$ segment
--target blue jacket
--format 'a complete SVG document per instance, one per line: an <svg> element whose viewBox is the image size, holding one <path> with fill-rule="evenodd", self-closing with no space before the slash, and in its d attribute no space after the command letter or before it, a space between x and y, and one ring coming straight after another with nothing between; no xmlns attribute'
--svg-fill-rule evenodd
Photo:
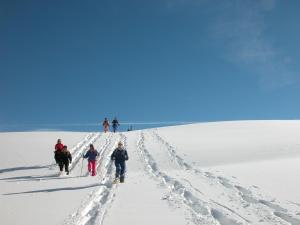
<svg viewBox="0 0 300 225"><path fill-rule="evenodd" d="M88 158L88 161L92 161L96 160L96 157L100 154L96 151L98 150L88 150L86 154L85 153L84 158Z"/></svg>

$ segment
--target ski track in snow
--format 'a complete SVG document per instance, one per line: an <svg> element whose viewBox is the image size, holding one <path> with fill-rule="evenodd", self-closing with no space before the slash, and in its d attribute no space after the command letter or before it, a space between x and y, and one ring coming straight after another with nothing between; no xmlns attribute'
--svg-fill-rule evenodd
<svg viewBox="0 0 300 225"><path fill-rule="evenodd" d="M113 134L111 132L106 139L104 144L102 145L98 151L99 153L98 159L100 159L100 160L97 161L97 163L96 167L97 173L101 175L101 167L102 161L101 159L103 159L104 155L106 152L107 148L111 145L112 139ZM85 174L85 176L88 176L89 174L88 170Z"/></svg>
<svg viewBox="0 0 300 225"><path fill-rule="evenodd" d="M125 135L119 133L119 137L112 145L112 139L113 135L111 134L102 148L101 152L99 165L100 165L97 169L99 173L101 182L99 184L100 187L90 193L86 201L84 201L79 209L66 220L63 224L66 225L95 225L93 224L101 225L103 224L104 218L108 209L111 205L114 200L116 188L118 187L118 184L113 184L113 164L110 158L113 151L117 146L117 144L120 140L123 141L125 148L127 145L127 140Z"/></svg>
<svg viewBox="0 0 300 225"><path fill-rule="evenodd" d="M82 160L83 153L89 149L89 145L92 144L93 144L100 138L101 134L102 133L93 133L88 137L86 138L81 142L74 147L72 148L74 149L72 152L72 163L70 167L70 172L73 170L80 160L81 158Z"/></svg>
<svg viewBox="0 0 300 225"><path fill-rule="evenodd" d="M159 170L157 164L149 152L146 148L144 143L145 141L144 133L141 131L139 140L137 144L137 148L143 159L148 173L153 177L157 179L164 184L165 187L170 191L170 195L182 202L191 213L192 214L192 218L195 224L212 225L232 225L249 224L234 214L229 218L224 210L224 209L213 203L208 202L195 196L184 184L172 177Z"/></svg>
<svg viewBox="0 0 300 225"><path fill-rule="evenodd" d="M300 225L300 220L290 215L291 213L274 200L262 200L259 196L266 197L259 193L254 194L251 190L247 189L236 183L227 178L213 174L213 172L204 172L200 170L195 168L183 160L177 153L174 147L171 145L156 132L152 130L152 134L156 139L157 141L164 145L170 157L172 162L174 162L183 170L189 171L206 179L206 181L212 184L218 184L224 186L224 193L229 194L228 190L232 191L233 195L231 196L231 200L240 197L239 199L245 201L240 203L241 205L245 205L245 208L250 209L249 205L252 206L252 210L248 212L254 213L257 212L257 216L261 217L260 223L265 222L268 224L285 224ZM212 208L212 216L217 219L220 224L235 224L230 222L218 211ZM222 207L231 211L235 214L237 213L235 211L219 203L215 200L209 199L209 200ZM197 189L193 187L190 181L183 179L187 182L188 181L189 185L193 190L193 192L197 192L203 195L203 193ZM251 223L250 221L244 218L245 221ZM154 163L155 167L156 167L155 161Z"/></svg>

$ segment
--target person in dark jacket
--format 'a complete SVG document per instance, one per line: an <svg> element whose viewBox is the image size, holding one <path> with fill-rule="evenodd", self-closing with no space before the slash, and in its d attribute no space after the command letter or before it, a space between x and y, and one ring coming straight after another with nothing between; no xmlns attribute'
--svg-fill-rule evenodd
<svg viewBox="0 0 300 225"><path fill-rule="evenodd" d="M63 151L60 151L57 155L58 162L60 170L60 176L63 172L63 168L65 168L65 171L68 176L69 174L69 164L72 163L72 158L71 154L68 150L66 145L65 145L62 150Z"/></svg>
<svg viewBox="0 0 300 225"><path fill-rule="evenodd" d="M90 172L92 176L95 176L96 174L96 164L97 156L99 155L98 151L94 148L93 144L90 144L90 148L83 157L84 158L88 158L88 168L89 174Z"/></svg>
<svg viewBox="0 0 300 225"><path fill-rule="evenodd" d="M111 156L111 160L114 160L115 162L116 171L115 176L115 180L121 179L120 180L121 184L122 183L124 182L126 167L125 161L129 160L128 159L128 155L126 149L125 150L121 141L120 143L119 141L118 146L114 151Z"/></svg>
<svg viewBox="0 0 300 225"><path fill-rule="evenodd" d="M113 121L112 122L113 132L115 133L116 132L119 125L120 125L116 117L115 117Z"/></svg>

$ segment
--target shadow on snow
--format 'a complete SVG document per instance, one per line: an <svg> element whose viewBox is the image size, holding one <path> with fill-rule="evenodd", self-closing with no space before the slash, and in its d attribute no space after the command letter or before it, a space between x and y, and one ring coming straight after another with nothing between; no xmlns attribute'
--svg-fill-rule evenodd
<svg viewBox="0 0 300 225"><path fill-rule="evenodd" d="M77 178L78 176L77 177L69 176L64 177L60 177L56 174L51 174L51 175L33 176L20 176L14 177L0 178L0 181L16 182L25 181L40 181L49 180L64 179L68 179Z"/></svg>
<svg viewBox="0 0 300 225"><path fill-rule="evenodd" d="M28 166L14 167L10 168L0 169L0 174L2 173L11 172L23 170L27 170L40 169L49 168L50 165L46 165L48 166Z"/></svg>
<svg viewBox="0 0 300 225"><path fill-rule="evenodd" d="M101 184L99 183L94 184L88 185L76 187L69 187L59 188L45 189L29 191L22 192L8 193L2 195L15 195L26 194L43 193L48 193L62 191L71 191L85 189L100 186Z"/></svg>

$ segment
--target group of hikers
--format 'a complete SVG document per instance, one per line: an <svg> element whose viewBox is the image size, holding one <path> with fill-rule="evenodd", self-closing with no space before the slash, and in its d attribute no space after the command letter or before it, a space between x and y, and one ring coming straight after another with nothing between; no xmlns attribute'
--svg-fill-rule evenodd
<svg viewBox="0 0 300 225"><path fill-rule="evenodd" d="M110 125L109 120L106 118L105 118L102 124L103 125L103 129L105 133L109 131ZM116 117L112 120L112 124L113 132L115 133L120 125Z"/></svg>
<svg viewBox="0 0 300 225"><path fill-rule="evenodd" d="M103 129L105 133L110 131L110 124L108 119L106 118L105 118L102 124L103 128ZM113 132L115 133L120 125L118 119L116 117L112 120L112 124ZM131 126L126 130L128 131L132 131L133 129L133 127Z"/></svg>
<svg viewBox="0 0 300 225"><path fill-rule="evenodd" d="M71 154L68 150L66 145L63 145L61 139L58 139L56 144L55 147L54 156L56 163L57 164L59 165L60 173L61 175L63 171L63 168L65 168L65 171L68 176L69 174L69 164L73 163L72 162L72 158Z"/></svg>
<svg viewBox="0 0 300 225"><path fill-rule="evenodd" d="M127 151L124 147L122 141L118 142L118 147L115 149L110 157L112 161L114 161L115 166L116 168L115 177L115 181L119 180L122 184L124 181L126 169L126 165L125 161L129 160L128 159L128 155ZM65 169L66 175L69 175L70 171L69 170L69 166L72 162L72 158L71 154L68 150L66 145L63 145L61 139L58 139L56 144L54 153L55 155L54 157L56 162L59 166L60 172L60 176L63 172L64 167ZM96 176L96 172L97 162L99 156L99 152L94 148L93 144L89 144L89 150L84 154L82 156L83 159L88 159L88 171L91 176Z"/></svg>

